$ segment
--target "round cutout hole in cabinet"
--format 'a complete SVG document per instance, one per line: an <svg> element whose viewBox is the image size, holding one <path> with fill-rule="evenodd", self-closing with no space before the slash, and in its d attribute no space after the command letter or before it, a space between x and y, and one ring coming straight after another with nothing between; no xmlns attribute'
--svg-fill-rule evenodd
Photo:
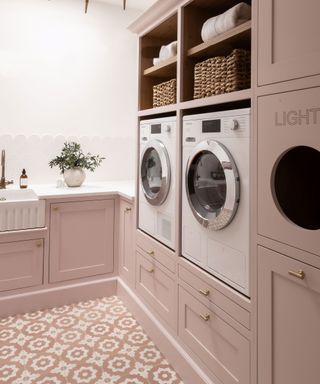
<svg viewBox="0 0 320 384"><path fill-rule="evenodd" d="M305 229L312 230L316 230L320 229L320 152L312 147L304 146L297 146L286 150L278 159L273 169L271 183L273 198L280 212L293 223Z"/></svg>

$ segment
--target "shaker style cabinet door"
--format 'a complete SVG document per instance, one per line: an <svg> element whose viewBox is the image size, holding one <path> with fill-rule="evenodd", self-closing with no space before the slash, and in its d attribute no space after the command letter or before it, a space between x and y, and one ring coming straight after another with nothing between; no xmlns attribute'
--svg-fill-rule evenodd
<svg viewBox="0 0 320 384"><path fill-rule="evenodd" d="M320 10L320 1L316 0L259 0L258 5L258 86L279 82L320 74L320 46L319 42L320 28L319 18Z"/></svg>
<svg viewBox="0 0 320 384"><path fill-rule="evenodd" d="M128 203L124 200L120 200L119 223L119 272L122 277L128 282L134 284L135 269L134 256L135 255L134 250L133 242L134 228L133 224L134 222L134 216L133 205Z"/></svg>
<svg viewBox="0 0 320 384"><path fill-rule="evenodd" d="M303 384L318 384L320 375L320 270L303 263L259 246L258 255L258 379L258 384Z"/></svg>
<svg viewBox="0 0 320 384"><path fill-rule="evenodd" d="M17 241L13 242L3 243L0 244L0 291L4 291L34 286L43 284L43 263L44 241L42 238L37 240Z"/></svg>
<svg viewBox="0 0 320 384"><path fill-rule="evenodd" d="M56 282L85 277L113 272L114 258L114 200L99 200L95 201L88 201L51 204L50 233L50 282Z"/></svg>

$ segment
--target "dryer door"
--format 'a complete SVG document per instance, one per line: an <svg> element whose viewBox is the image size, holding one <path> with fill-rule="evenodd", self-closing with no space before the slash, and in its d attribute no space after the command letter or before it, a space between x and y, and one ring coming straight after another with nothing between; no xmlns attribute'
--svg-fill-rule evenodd
<svg viewBox="0 0 320 384"><path fill-rule="evenodd" d="M240 185L238 172L234 161L231 155L224 145L214 140L207 140L199 143L194 149L190 155L187 165L185 178L186 192L190 206L195 217L204 227L214 230L219 230L227 226L232 220L238 208L240 192Z"/></svg>
<svg viewBox="0 0 320 384"><path fill-rule="evenodd" d="M158 140L151 140L146 146L141 157L141 166L140 171L141 183L144 194L145 197L150 204L159 206L166 200L170 187L170 182L171 176L169 155L163 143Z"/></svg>

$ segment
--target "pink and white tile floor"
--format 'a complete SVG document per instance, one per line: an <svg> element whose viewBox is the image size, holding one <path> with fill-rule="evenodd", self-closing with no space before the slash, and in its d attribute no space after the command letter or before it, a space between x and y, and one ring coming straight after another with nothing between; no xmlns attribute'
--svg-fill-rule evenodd
<svg viewBox="0 0 320 384"><path fill-rule="evenodd" d="M142 384L182 384L181 379L123 304L116 296L112 296L71 305L15 316L0 319L0 383L7 384Z"/></svg>

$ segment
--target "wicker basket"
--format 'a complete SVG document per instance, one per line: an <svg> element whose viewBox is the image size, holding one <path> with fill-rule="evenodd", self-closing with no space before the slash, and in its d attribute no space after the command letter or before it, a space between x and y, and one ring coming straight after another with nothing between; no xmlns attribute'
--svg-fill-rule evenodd
<svg viewBox="0 0 320 384"><path fill-rule="evenodd" d="M250 51L242 49L234 49L229 56L220 56L208 59L195 65L194 72L194 99L204 98L209 96L231 92L243 89L250 88L250 64L251 60Z"/></svg>
<svg viewBox="0 0 320 384"><path fill-rule="evenodd" d="M153 86L153 107L159 107L167 105L176 103L176 79L171 79L171 80L161 83L157 85Z"/></svg>

